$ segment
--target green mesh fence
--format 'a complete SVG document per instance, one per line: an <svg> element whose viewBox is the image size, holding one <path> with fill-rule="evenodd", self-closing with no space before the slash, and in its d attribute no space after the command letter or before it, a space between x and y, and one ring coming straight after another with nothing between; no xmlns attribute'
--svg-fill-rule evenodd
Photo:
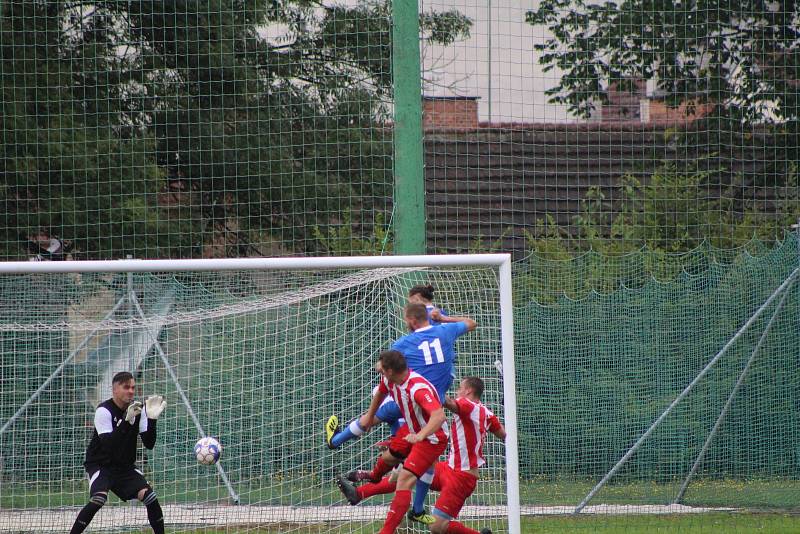
<svg viewBox="0 0 800 534"><path fill-rule="evenodd" d="M796 73L797 5L746 2L728 5L702 1L660 4L637 0L611 3L562 0L421 1L422 9L455 9L471 19L470 36L445 47L434 44L423 47L423 77L428 238L429 250L511 250L519 259L529 251L633 251L644 245L667 252L692 250L706 240L722 248L741 246L755 235L775 240L800 214L797 174L798 120Z"/></svg>
<svg viewBox="0 0 800 534"><path fill-rule="evenodd" d="M134 257L226 257L309 254L382 253L392 251L395 200L391 2L151 2L132 2L4 1L0 14L3 187L0 191L0 258L72 255L75 259ZM796 7L747 4L726 11L702 2L666 14L634 0L613 13L559 0L528 6L507 0L440 2L426 0L419 5L425 166L416 178L425 180L428 251L507 250L522 258L528 250L635 250L644 245L669 252L692 250L706 239L720 247L740 246L755 235L772 240L798 218L796 68L792 37L795 33ZM713 24L693 30L693 20L715 12ZM715 40L721 33L738 36L724 47ZM627 48L642 48L642 55L624 55ZM592 24L604 27L593 36Z"/></svg>
<svg viewBox="0 0 800 534"><path fill-rule="evenodd" d="M523 501L532 505L576 505L603 478L714 357L799 266L797 238L790 236L781 244L753 255L741 248L735 256L707 247L674 259L676 268L668 278L652 278L653 252L642 251L622 258L604 258L593 253L578 261L562 262L560 266L535 257L518 266L515 306L516 356L518 363L521 467L522 487L529 490ZM796 508L799 469L797 412L798 393L797 360L798 295L796 283L785 290L785 301L777 297L758 317L594 497L590 504L641 505L673 503L730 396L734 396L679 502L699 506L715 506ZM760 347L758 342L774 313L774 318Z"/></svg>
<svg viewBox="0 0 800 534"><path fill-rule="evenodd" d="M797 239L784 233L799 218L796 5L743 2L731 7L704 2L659 7L635 0L615 6L551 0L528 6L511 0L479 2L420 1L424 171L427 251L511 251L515 256L514 288L521 433L521 485L524 504L545 512L577 505L794 269ZM0 5L0 147L0 259L180 258L391 253L396 217L393 104L392 7L390 2L221 1L127 2L7 0ZM749 360L780 301L776 299L589 502L633 506L679 502L697 506L797 508L797 288L791 287L754 358ZM54 507L82 501L83 491L73 469L82 453L85 393L104 371L97 362L116 353L162 380L156 359L138 360L149 335L123 330L81 350L96 351L53 380L15 438L31 455L2 453L0 507ZM93 297L92 310L110 310L123 297L127 281L66 277L16 281L3 288L4 321L35 321L48 314L71 324L85 320L77 303ZM53 330L0 333L3 415L34 393L88 332ZM245 352L253 347L229 334L259 339L273 334L264 324L219 322L211 329L160 334L165 344L213 347L221 338ZM200 389L260 388L261 381L227 383L229 370L201 360L184 366L210 366ZM727 411L684 493L681 489L721 411ZM225 491L199 480L186 495L224 499ZM24 430L62 425L70 431L33 442ZM148 310L174 306L169 285L145 304ZM272 451L258 462L282 470L290 460ZM194 299L216 299L190 280L181 280ZM245 277L225 290L230 297L253 290ZM185 472L177 462L156 467L177 481ZM73 391L63 414L48 409L64 403L62 391ZM171 440L189 439L186 428L173 427ZM241 430L236 439L259 444L257 435ZM113 313L129 317L136 311L125 305ZM40 297L66 293L70 299Z"/></svg>
<svg viewBox="0 0 800 534"><path fill-rule="evenodd" d="M392 178L391 130L385 127L390 102L389 23L386 7L378 4L324 8L304 2L151 2L34 2L4 1L0 13L0 53L2 57L2 135L3 187L0 191L0 257L13 260L46 251L50 239L58 238L75 258L281 255L355 249L388 224Z"/></svg>

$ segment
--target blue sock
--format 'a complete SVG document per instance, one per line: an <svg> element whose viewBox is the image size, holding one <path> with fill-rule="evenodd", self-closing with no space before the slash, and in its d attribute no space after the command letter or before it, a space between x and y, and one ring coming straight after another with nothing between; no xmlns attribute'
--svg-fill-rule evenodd
<svg viewBox="0 0 800 534"><path fill-rule="evenodd" d="M331 442L334 447L338 447L349 440L357 438L364 434L364 431L361 427L358 420L354 420L346 427L332 438Z"/></svg>
<svg viewBox="0 0 800 534"><path fill-rule="evenodd" d="M434 473L433 469L429 469L417 482L415 488L413 500L413 510L415 514L421 514L425 509L424 507L427 494L429 490L433 477Z"/></svg>

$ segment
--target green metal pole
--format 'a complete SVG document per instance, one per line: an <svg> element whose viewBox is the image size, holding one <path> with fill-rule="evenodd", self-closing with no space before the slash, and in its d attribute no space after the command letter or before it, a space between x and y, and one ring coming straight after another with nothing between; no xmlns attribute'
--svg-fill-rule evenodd
<svg viewBox="0 0 800 534"><path fill-rule="evenodd" d="M414 254L424 254L426 250L425 219L425 197L423 167L420 48L418 0L394 0L392 4L393 27L392 42L392 62L394 85L394 170L395 177L394 205L395 253L403 255Z"/></svg>

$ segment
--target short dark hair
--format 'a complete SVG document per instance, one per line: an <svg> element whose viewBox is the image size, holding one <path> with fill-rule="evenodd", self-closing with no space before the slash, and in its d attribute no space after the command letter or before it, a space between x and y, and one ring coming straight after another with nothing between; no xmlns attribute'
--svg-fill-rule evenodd
<svg viewBox="0 0 800 534"><path fill-rule="evenodd" d="M115 374L112 379L112 384L122 384L126 383L134 378L132 374L126 371L122 371Z"/></svg>
<svg viewBox="0 0 800 534"><path fill-rule="evenodd" d="M381 352L378 359L383 369L398 372L403 372L407 370L407 362L403 354L396 350L387 350Z"/></svg>
<svg viewBox="0 0 800 534"><path fill-rule="evenodd" d="M434 287L429 284L427 285L417 285L411 288L409 292L409 297L415 295L420 295L424 299L429 301L433 300Z"/></svg>
<svg viewBox="0 0 800 534"><path fill-rule="evenodd" d="M411 303L406 305L405 310L405 316L411 318L415 319L420 322L428 321L427 307L423 304L417 303Z"/></svg>
<svg viewBox="0 0 800 534"><path fill-rule="evenodd" d="M468 388L472 390L476 397L481 398L485 387L483 380L481 378L473 376L465 377L463 380Z"/></svg>

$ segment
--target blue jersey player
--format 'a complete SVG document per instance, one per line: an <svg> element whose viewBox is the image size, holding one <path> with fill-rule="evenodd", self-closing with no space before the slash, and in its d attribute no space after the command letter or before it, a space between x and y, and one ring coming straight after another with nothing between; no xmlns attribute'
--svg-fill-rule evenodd
<svg viewBox="0 0 800 534"><path fill-rule="evenodd" d="M406 358L409 367L427 379L436 389L441 400L452 383L454 374L454 363L456 355L454 345L457 338L477 327L477 323L468 317L445 316L435 308L429 312L425 304L416 302L407 305L404 312L404 320L411 333L399 338L391 348L400 351ZM326 423L326 441L329 448L336 449L346 441L364 435L364 428L372 427L360 418L353 421L344 429L340 430L337 416L331 416ZM434 517L424 513L424 501L433 473L424 476L419 480L413 506L409 513L410 519L432 521ZM400 409L394 402L385 402L376 413L376 420L391 425L394 432L399 425L401 416ZM431 324L432 320L439 324Z"/></svg>

